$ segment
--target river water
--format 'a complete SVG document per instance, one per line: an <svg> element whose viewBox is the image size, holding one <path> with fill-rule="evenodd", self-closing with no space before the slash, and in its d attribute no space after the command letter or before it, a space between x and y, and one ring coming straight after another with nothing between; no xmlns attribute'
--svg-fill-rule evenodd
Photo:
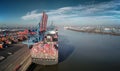
<svg viewBox="0 0 120 71"><path fill-rule="evenodd" d="M61 29L59 31L59 64L52 66L43 66L34 64L33 71L120 71L120 36L105 35L90 33L84 33L73 31Z"/></svg>

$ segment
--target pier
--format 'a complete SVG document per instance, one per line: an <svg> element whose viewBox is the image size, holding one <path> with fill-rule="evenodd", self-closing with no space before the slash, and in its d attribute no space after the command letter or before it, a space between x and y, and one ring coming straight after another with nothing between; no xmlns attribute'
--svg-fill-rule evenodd
<svg viewBox="0 0 120 71"><path fill-rule="evenodd" d="M0 60L1 58L0 63L0 71L26 71L27 67L28 68L32 61L31 62L31 57L29 47L28 49L27 45L21 44L13 44L10 46L8 47L10 48L0 49Z"/></svg>

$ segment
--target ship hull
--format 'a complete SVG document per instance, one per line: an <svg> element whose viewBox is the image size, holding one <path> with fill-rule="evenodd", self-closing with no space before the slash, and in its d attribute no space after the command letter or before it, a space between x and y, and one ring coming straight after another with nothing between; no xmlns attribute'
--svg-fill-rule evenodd
<svg viewBox="0 0 120 71"><path fill-rule="evenodd" d="M54 59L50 59L38 58L32 58L32 62L40 65L56 65L58 62L58 58Z"/></svg>

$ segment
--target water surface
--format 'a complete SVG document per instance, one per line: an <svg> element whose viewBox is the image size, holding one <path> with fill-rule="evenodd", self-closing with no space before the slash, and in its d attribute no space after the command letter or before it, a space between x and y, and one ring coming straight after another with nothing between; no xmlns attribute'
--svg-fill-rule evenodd
<svg viewBox="0 0 120 71"><path fill-rule="evenodd" d="M35 66L34 71L79 71L77 70L82 71L120 71L120 36L103 35L90 33L84 33L73 31L60 29L59 32L59 63L58 65L50 66L44 66L36 65L36 68Z"/></svg>

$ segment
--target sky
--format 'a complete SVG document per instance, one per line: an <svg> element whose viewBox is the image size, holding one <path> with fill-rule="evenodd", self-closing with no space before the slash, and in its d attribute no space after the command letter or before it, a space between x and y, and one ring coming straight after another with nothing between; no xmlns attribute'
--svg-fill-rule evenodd
<svg viewBox="0 0 120 71"><path fill-rule="evenodd" d="M116 24L120 25L120 0L0 0L0 26L6 26L4 25L11 26L32 26L36 25L40 22L43 10L44 11L48 14L48 24L50 24L53 20L54 24L61 25L79 25L77 26L84 25L101 25L99 24L108 25L116 25Z"/></svg>

